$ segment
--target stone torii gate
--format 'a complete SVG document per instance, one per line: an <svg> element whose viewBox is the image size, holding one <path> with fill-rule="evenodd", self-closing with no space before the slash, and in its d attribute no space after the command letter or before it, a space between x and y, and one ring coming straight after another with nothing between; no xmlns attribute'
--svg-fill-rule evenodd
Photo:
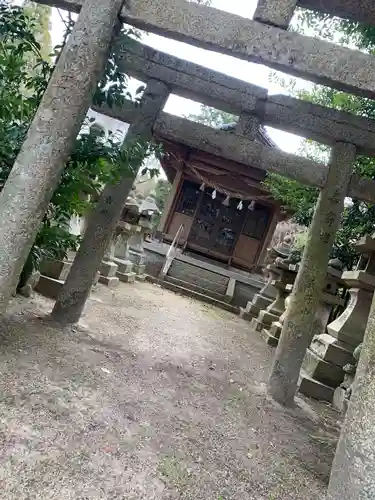
<svg viewBox="0 0 375 500"><path fill-rule="evenodd" d="M12 172L0 196L0 207L4 222L0 229L2 248L0 256L0 304L4 310L32 243L48 202L69 154L105 62L117 16L123 21L143 29L212 50L262 64L324 85L370 98L375 98L375 60L373 56L285 30L297 5L375 24L375 9L368 0L368 9L357 8L351 0L260 0L254 21L182 0L130 0L123 6L120 0L102 0L99 4L93 0L45 0L42 2L81 13L60 59ZM374 122L284 97L269 98L264 90L250 92L250 86L226 77L210 80L198 71L193 75L169 68L161 74L147 74L147 89L140 112L135 115L127 142L152 135L170 138L180 134L187 144L242 163L278 173L321 188L321 192L275 358L269 385L270 394L284 405L292 402L303 357L311 339L311 325L321 296L330 251L343 207L344 196L349 195L371 202L375 202L375 183L352 175L357 152L373 155ZM373 371L375 364L375 303L371 310L355 387L333 469L328 498L366 499L374 497L375 469L372 453L375 406ZM80 315L94 276L132 183L132 178L125 178L117 185L106 188L93 214L77 258L54 310L56 317L74 319ZM178 90L211 105L216 98L218 107L234 108L240 116L238 135L230 136L234 140L224 139L224 134L160 112L170 92ZM292 131L301 128L304 135L332 145L332 155L328 166L269 149L254 142L254 127L259 121ZM158 60L147 67L150 72L164 65Z"/></svg>

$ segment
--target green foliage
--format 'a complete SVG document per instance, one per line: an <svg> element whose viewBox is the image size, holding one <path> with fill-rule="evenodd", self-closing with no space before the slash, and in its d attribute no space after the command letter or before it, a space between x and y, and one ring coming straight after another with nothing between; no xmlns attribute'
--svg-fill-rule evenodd
<svg viewBox="0 0 375 500"><path fill-rule="evenodd" d="M312 32L317 36L373 53L375 49L375 28L310 11L304 10L299 13L296 29L301 32ZM364 235L373 233L375 226L375 209L373 205L361 202L356 199L346 204L339 229L333 247L332 256L339 258L347 268L351 268L355 263L358 257L353 247L356 240ZM315 85L311 91L297 89L294 82L279 81L289 92L297 97L317 104L373 119L375 118L375 101L321 86ZM267 179L266 183L272 194L294 213L293 219L307 227L311 222L315 202L318 192L300 184L271 174ZM375 159L361 156L357 158L354 170L362 176L375 179ZM303 150L303 154L319 161L326 160L327 149L310 141L306 141Z"/></svg>
<svg viewBox="0 0 375 500"><path fill-rule="evenodd" d="M154 216L153 220L154 224L154 227L157 227L160 221L161 216L164 210L167 199L171 189L171 186L168 180L164 179L159 179L157 183L155 188L155 192L153 197L158 208L160 213Z"/></svg>
<svg viewBox="0 0 375 500"><path fill-rule="evenodd" d="M69 233L69 223L72 216L85 214L97 198L103 186L108 183L115 182L123 175L135 176L135 171L145 158L157 148L145 142L128 143L126 147L122 147L118 137L114 133L105 138L103 130L89 122L90 127L76 139L75 148L64 169L59 187L53 195L41 227L22 273L19 286L23 285L33 269L37 268L43 259L64 258L68 250L76 249L80 239ZM51 60L43 54L37 35L45 29L46 18L41 10L36 17L28 5L27 9L0 2L0 190L2 189L25 138L27 131L53 71ZM110 106L121 104L130 95L126 93L127 77L118 70L112 54L102 79L96 91L94 101L97 104L105 103ZM65 40L73 24L69 20ZM58 61L60 47L54 54ZM41 17L44 21L42 26L38 25ZM128 43L132 43L127 35ZM136 99L140 99L140 91Z"/></svg>
<svg viewBox="0 0 375 500"><path fill-rule="evenodd" d="M200 107L200 110L198 114L191 114L187 116L188 119L210 126L219 128L224 125L232 123L237 122L238 118L234 115L202 104Z"/></svg>
<svg viewBox="0 0 375 500"><path fill-rule="evenodd" d="M269 174L264 183L267 188L271 193L274 199L281 201L284 207L292 213L294 221L299 224L305 226L310 225L314 211L314 207L319 194L319 189L306 186L277 174Z"/></svg>
<svg viewBox="0 0 375 500"><path fill-rule="evenodd" d="M295 29L300 32L313 31L313 33L321 38L360 49L369 52L373 52L375 48L375 30L374 26L343 19L314 11L301 9L298 13L298 21Z"/></svg>
<svg viewBox="0 0 375 500"><path fill-rule="evenodd" d="M36 3L32 1L26 0L23 5L23 10L25 14L29 19L33 20L34 26L33 32L36 40L40 45L40 55L47 61L51 59L52 46L51 42L50 25L50 21L52 10L51 6ZM28 59L27 64L31 71L35 63L32 59Z"/></svg>
<svg viewBox="0 0 375 500"><path fill-rule="evenodd" d="M168 180L164 179L159 179L156 186L155 190L155 194L154 196L155 202L161 212L164 210L165 204L171 189L171 186Z"/></svg>
<svg viewBox="0 0 375 500"><path fill-rule="evenodd" d="M11 122L24 123L31 119L46 87L45 83L51 74L52 68L49 63L42 58L40 52L40 45L34 37L35 22L24 14L22 8L1 3L0 8L0 102L6 106L0 106L0 122L0 126ZM30 75L27 61L34 58L35 62L34 70Z"/></svg>

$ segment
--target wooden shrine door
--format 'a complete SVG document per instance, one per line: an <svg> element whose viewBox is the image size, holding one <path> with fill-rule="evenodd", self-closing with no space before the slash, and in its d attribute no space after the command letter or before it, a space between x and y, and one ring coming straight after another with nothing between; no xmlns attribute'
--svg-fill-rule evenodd
<svg viewBox="0 0 375 500"><path fill-rule="evenodd" d="M233 252L245 220L246 210L237 210L238 200L230 200L230 206L223 205L225 196L218 193L215 199L212 199L212 190L207 190L201 198L189 236L188 244L192 248L203 252L224 260L229 260Z"/></svg>

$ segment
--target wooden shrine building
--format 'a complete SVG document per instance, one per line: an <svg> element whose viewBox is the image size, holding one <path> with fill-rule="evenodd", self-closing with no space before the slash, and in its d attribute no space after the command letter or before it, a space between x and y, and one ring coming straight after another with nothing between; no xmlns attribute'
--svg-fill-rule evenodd
<svg viewBox="0 0 375 500"><path fill-rule="evenodd" d="M165 241L171 242L182 224L183 228L178 243L186 249L211 259L219 261L231 266L251 271L261 266L277 224L283 217L279 203L272 199L262 182L266 175L264 171L226 160L221 157L190 148L185 145L166 140L162 138L158 138L163 145L164 155L161 161L164 170L172 186L158 229ZM276 147L264 128L260 126L257 139L265 146ZM235 133L236 123L222 127L229 133Z"/></svg>

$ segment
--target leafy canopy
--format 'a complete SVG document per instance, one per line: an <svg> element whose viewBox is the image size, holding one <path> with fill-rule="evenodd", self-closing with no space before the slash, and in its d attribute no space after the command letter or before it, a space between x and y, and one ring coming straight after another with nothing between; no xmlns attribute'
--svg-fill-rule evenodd
<svg viewBox="0 0 375 500"><path fill-rule="evenodd" d="M64 169L60 184L52 197L24 271L23 279L45 258L63 258L69 249L76 249L80 239L69 233L69 222L73 215L85 215L99 195L104 185L110 182L115 182L123 175L133 175L140 164L156 148L147 142L136 142L121 148L121 138L111 133L106 137L103 130L88 121L86 130L77 137L75 148ZM46 88L54 67L53 60L57 60L63 47L57 47L52 57L46 57L46 49L38 42L41 14L39 10L35 16L29 6L21 7L0 1L0 191L4 185L24 140L31 122ZM128 77L119 71L112 53L94 96L94 104L120 105L131 96L127 91ZM73 25L71 19L67 25L66 40ZM132 43L130 37L125 37L128 43Z"/></svg>
<svg viewBox="0 0 375 500"><path fill-rule="evenodd" d="M375 28L306 10L300 10L297 23L294 28L301 32L313 31L316 36L359 48L373 54L375 50ZM352 246L363 235L373 233L375 226L375 209L373 205L355 200L347 200L337 235L333 247L332 256L340 258L345 266L351 269L359 257ZM319 191L274 174L269 174L265 183L273 196L294 213L293 219L306 227L310 225L315 205ZM310 90L297 90L293 80L285 81L279 79L289 93L297 97L314 103L374 119L375 115L375 101L321 86L316 85ZM373 158L361 156L357 158L354 170L362 176L375 179L375 162ZM314 159L326 161L328 148L306 140L301 153Z"/></svg>

